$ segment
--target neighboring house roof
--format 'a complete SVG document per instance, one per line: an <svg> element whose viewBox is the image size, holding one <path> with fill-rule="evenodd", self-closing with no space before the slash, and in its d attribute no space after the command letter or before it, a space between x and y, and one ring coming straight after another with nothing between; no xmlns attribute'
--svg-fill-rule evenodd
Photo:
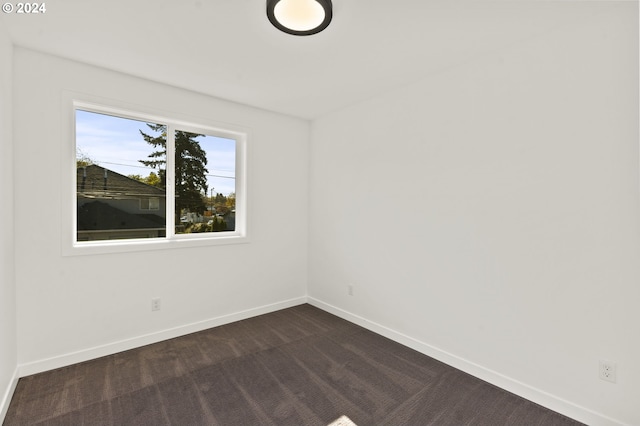
<svg viewBox="0 0 640 426"><path fill-rule="evenodd" d="M77 194L86 198L124 198L157 197L164 198L166 195L164 190L141 182L100 166L94 165L87 165L89 166L77 168Z"/></svg>
<svg viewBox="0 0 640 426"><path fill-rule="evenodd" d="M78 207L77 215L77 231L98 230L136 229L165 228L165 219L159 216L151 214L131 214L123 211L112 206L107 203L99 201L93 201Z"/></svg>

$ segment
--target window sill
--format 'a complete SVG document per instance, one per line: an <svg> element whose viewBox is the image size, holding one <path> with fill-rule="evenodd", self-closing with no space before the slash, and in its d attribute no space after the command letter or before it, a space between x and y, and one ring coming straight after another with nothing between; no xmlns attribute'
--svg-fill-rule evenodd
<svg viewBox="0 0 640 426"><path fill-rule="evenodd" d="M213 246L249 243L248 236L230 232L228 233L218 233L214 236L194 236L190 233L188 238L181 238L181 236L177 236L171 239L161 238L130 239L125 241L121 240L112 241L106 240L86 242L75 242L62 248L62 256L91 255L134 252L184 248Z"/></svg>

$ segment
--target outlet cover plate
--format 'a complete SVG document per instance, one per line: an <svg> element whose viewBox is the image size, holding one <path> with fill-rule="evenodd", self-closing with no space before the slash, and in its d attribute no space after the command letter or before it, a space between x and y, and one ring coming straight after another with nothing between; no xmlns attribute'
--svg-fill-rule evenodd
<svg viewBox="0 0 640 426"><path fill-rule="evenodd" d="M611 361L605 360L599 360L599 378L602 380L607 381L612 383L616 383L617 378L616 363Z"/></svg>

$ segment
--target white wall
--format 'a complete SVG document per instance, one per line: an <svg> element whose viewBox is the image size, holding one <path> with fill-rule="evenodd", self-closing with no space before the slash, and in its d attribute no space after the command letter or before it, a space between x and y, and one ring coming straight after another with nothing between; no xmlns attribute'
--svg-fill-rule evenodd
<svg viewBox="0 0 640 426"><path fill-rule="evenodd" d="M591 424L640 423L640 338L640 262L638 135L638 2L602 3L599 12L580 9L588 2L575 2L576 18L560 29L424 79L417 83L316 120L312 127L310 194L310 262L309 297L312 302L379 331L495 383ZM601 357L618 362L618 381L615 385L598 379L598 361ZM347 285L353 284L354 296L347 296Z"/></svg>
<svg viewBox="0 0 640 426"><path fill-rule="evenodd" d="M307 193L309 124L305 121L251 108L98 68L61 59L20 48L15 48L14 105L16 223L16 268L18 319L18 360L22 375L141 344L304 301L307 276ZM248 128L250 242L245 244L101 255L61 256L61 201L64 192L73 188L59 188L63 167L60 153L68 150L66 111L61 111L62 100L67 90L194 117ZM151 313L151 297L162 298L162 311Z"/></svg>
<svg viewBox="0 0 640 426"><path fill-rule="evenodd" d="M15 274L14 265L14 236L13 167L12 122L12 45L3 27L0 25L0 372L0 423L3 419L15 384L17 359Z"/></svg>

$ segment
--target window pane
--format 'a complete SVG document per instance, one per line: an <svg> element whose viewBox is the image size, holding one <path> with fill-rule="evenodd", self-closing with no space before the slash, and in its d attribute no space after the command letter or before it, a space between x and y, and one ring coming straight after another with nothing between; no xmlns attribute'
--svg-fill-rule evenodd
<svg viewBox="0 0 640 426"><path fill-rule="evenodd" d="M149 201L149 210L159 210L160 206L159 198L151 198L147 201Z"/></svg>
<svg viewBox="0 0 640 426"><path fill-rule="evenodd" d="M161 133L165 126L76 109L76 156L77 178L76 188L77 208L77 241L146 238L157 238L166 236L166 193L165 188L166 142L162 144L162 139L150 135Z"/></svg>
<svg viewBox="0 0 640 426"><path fill-rule="evenodd" d="M207 135L191 133L179 130L175 131L175 196L175 234L235 231L235 180L236 140Z"/></svg>

